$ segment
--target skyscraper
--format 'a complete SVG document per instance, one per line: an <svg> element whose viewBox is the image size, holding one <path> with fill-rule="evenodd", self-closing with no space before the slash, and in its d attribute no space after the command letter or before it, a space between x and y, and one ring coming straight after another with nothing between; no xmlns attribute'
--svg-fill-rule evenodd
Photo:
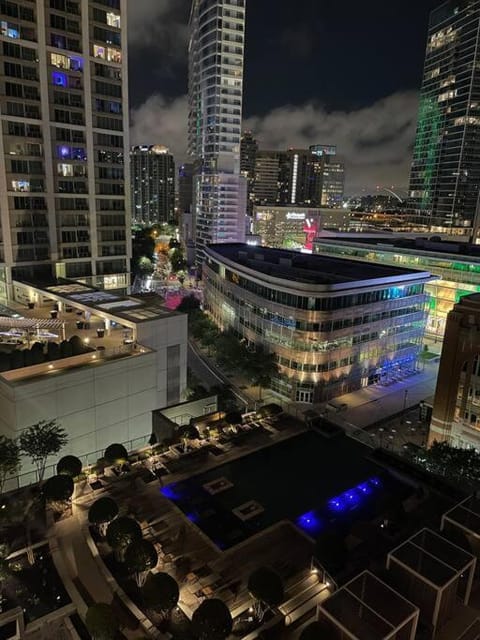
<svg viewBox="0 0 480 640"><path fill-rule="evenodd" d="M7 0L0 3L0 154L0 296L11 295L11 277L32 279L54 275L74 278L83 277L101 286L114 288L126 285L130 250L128 232L130 215L125 188L126 160L128 156L128 96L126 22L126 0L52 0L48 3L28 0Z"/></svg>
<svg viewBox="0 0 480 640"><path fill-rule="evenodd" d="M180 216L185 213L191 213L193 190L193 165L190 163L183 163L178 170L178 202L179 214Z"/></svg>
<svg viewBox="0 0 480 640"><path fill-rule="evenodd" d="M255 204L277 204L285 206L297 206L310 205L316 207L337 207L342 205L344 190L345 166L342 158L336 155L336 147L331 145L315 145L307 149L289 149L285 151L258 151L256 155L255 180L252 199Z"/></svg>
<svg viewBox="0 0 480 640"><path fill-rule="evenodd" d="M175 166L174 159L168 148L162 145L156 145L146 146L133 146L130 153L131 189L132 219L136 222L149 224L156 223L167 223L174 218L175 194Z"/></svg>
<svg viewBox="0 0 480 640"><path fill-rule="evenodd" d="M480 183L480 55L480 0L449 0L433 11L430 16L423 80L421 92L416 138L410 180L411 203L421 221L431 226L450 229L457 232L461 229L478 237L478 202Z"/></svg>
<svg viewBox="0 0 480 640"><path fill-rule="evenodd" d="M247 181L247 214L251 217L253 213L254 197L255 169L256 157L258 150L258 144L251 131L245 131L241 137L240 152L240 171Z"/></svg>
<svg viewBox="0 0 480 640"><path fill-rule="evenodd" d="M245 0L193 0L190 18L189 67L189 131L188 140L189 154L195 160L194 197L195 238L197 253L197 266L203 261L203 248L210 243L243 241L245 236L246 184L245 178L240 173L240 146L242 111L245 15Z"/></svg>

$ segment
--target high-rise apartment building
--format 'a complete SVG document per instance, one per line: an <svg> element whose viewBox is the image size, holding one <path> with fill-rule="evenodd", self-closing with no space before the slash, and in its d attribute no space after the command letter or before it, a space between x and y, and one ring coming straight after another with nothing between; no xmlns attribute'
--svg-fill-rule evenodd
<svg viewBox="0 0 480 640"><path fill-rule="evenodd" d="M190 18L189 65L189 154L195 160L196 170L194 181L194 216L197 265L203 262L204 247L211 243L243 241L245 233L246 193L246 180L240 173L240 146L242 111L245 15L245 0L193 0Z"/></svg>
<svg viewBox="0 0 480 640"><path fill-rule="evenodd" d="M38 279L53 275L85 279L107 289L126 286L130 251L128 233L130 214L125 186L128 152L128 97L126 21L126 0L5 0L0 3L0 263L0 296L10 295L12 277L19 279Z"/></svg>
<svg viewBox="0 0 480 640"><path fill-rule="evenodd" d="M253 199L256 204L279 204L279 183L280 161L281 153L274 151L262 151L257 152L256 157Z"/></svg>
<svg viewBox="0 0 480 640"><path fill-rule="evenodd" d="M157 223L167 223L174 218L175 196L175 166L174 159L168 148L162 145L152 145L148 146L133 146L130 153L131 191L132 218L135 222L148 224Z"/></svg>
<svg viewBox="0 0 480 640"><path fill-rule="evenodd" d="M421 221L433 227L456 229L469 229L478 239L478 203L480 184L480 57L480 0L449 0L433 11L430 18L415 145L410 180L411 203Z"/></svg>

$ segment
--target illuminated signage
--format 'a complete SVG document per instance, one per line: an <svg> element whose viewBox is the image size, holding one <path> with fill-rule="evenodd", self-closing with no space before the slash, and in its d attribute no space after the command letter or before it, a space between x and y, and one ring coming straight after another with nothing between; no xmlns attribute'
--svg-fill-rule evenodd
<svg viewBox="0 0 480 640"><path fill-rule="evenodd" d="M306 215L305 213L293 212L288 212L286 215L286 219L289 220L305 220Z"/></svg>

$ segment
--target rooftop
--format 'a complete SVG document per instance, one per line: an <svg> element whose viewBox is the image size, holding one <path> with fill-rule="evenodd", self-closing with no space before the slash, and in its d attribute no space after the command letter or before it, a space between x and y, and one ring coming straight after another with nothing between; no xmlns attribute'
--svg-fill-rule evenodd
<svg viewBox="0 0 480 640"><path fill-rule="evenodd" d="M135 324L142 322L154 320L171 315L173 312L161 305L160 298L149 298L145 299L121 295L117 293L98 289L79 282L60 279L54 282L41 284L41 285L28 282L21 282L21 284L52 298L52 300L63 302L79 308L86 308L116 317L121 321L122 319Z"/></svg>
<svg viewBox="0 0 480 640"><path fill-rule="evenodd" d="M215 259L227 260L233 264L279 279L314 285L349 285L353 283L364 281L380 281L402 279L416 279L420 281L431 278L431 274L427 272L381 264L371 263L360 263L354 260L306 254L287 250L232 243L211 245L206 250L207 255Z"/></svg>
<svg viewBox="0 0 480 640"><path fill-rule="evenodd" d="M434 235L429 238L420 236L416 237L394 234L378 236L373 233L344 234L340 234L330 237L319 237L315 239L315 244L350 244L354 246L369 245L386 250L400 249L406 253L415 252L434 256L438 254L443 257L451 257L461 261L463 257L470 262L480 261L480 246L465 242L456 242L449 240L444 240Z"/></svg>

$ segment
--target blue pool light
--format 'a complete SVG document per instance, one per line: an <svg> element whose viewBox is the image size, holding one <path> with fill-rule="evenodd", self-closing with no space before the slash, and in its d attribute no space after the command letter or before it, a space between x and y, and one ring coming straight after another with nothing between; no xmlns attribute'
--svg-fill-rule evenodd
<svg viewBox="0 0 480 640"><path fill-rule="evenodd" d="M340 512L344 511L346 506L342 498L342 496L338 496L334 498L333 498L328 501L328 506L330 510L336 512Z"/></svg>
<svg viewBox="0 0 480 640"><path fill-rule="evenodd" d="M172 483L172 484L162 487L160 491L165 497L173 501L176 501L179 497L177 492L176 491L176 483Z"/></svg>
<svg viewBox="0 0 480 640"><path fill-rule="evenodd" d="M315 511L309 511L298 518L296 522L297 526L309 534L318 535L322 528L322 523Z"/></svg>
<svg viewBox="0 0 480 640"><path fill-rule="evenodd" d="M187 517L191 522L196 523L199 521L199 515L195 512L190 512L186 514Z"/></svg>
<svg viewBox="0 0 480 640"><path fill-rule="evenodd" d="M381 481L378 477L374 477L370 479L370 483L375 487L381 487L382 485Z"/></svg>
<svg viewBox="0 0 480 640"><path fill-rule="evenodd" d="M369 482L367 482L360 484L357 488L362 494L366 495L370 495L372 492L372 487L367 483Z"/></svg>

